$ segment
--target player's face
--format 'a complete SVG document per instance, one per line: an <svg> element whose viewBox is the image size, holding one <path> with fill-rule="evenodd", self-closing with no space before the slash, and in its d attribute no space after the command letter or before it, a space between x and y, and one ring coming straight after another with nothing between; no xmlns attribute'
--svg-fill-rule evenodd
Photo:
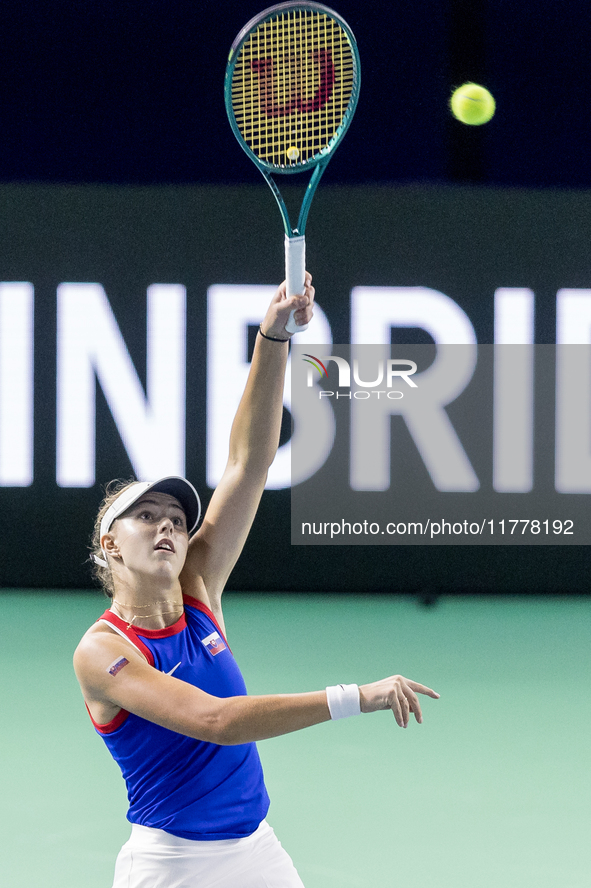
<svg viewBox="0 0 591 888"><path fill-rule="evenodd" d="M120 560L125 567L134 573L146 573L169 581L178 578L185 561L189 540L185 513L176 497L159 492L148 491L118 519L114 523L109 534L115 542Z"/></svg>

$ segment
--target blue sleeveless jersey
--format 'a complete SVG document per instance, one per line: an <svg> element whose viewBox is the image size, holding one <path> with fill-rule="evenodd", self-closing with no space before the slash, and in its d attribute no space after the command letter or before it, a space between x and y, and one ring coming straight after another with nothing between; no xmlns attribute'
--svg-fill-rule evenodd
<svg viewBox="0 0 591 888"><path fill-rule="evenodd" d="M258 753L254 743L231 746L222 746L190 738L157 725L122 709L112 721L104 725L93 723L120 767L127 786L129 805L127 817L130 822L164 830L178 837L197 840L240 839L254 832L267 814L269 803ZM245 683L235 660L211 611L198 600L184 596L185 612L175 624L162 630L146 630L132 627L108 609L100 619L108 623L144 654L153 667L221 698L247 694Z"/></svg>

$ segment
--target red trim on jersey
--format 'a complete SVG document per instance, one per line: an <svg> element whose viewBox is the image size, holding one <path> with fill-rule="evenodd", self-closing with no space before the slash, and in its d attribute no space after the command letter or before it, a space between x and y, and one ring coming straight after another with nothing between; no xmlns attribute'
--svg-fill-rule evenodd
<svg viewBox="0 0 591 888"><path fill-rule="evenodd" d="M186 620L184 612L179 619L173 625L157 630L150 630L139 627L135 628L136 634L148 638L159 638L168 637L179 633L186 628Z"/></svg>
<svg viewBox="0 0 591 888"><path fill-rule="evenodd" d="M168 637L180 633L186 626L186 621L184 612L175 623L168 627L164 627L163 629L155 630L146 629L141 627L131 626L131 630L137 635L149 638L157 638ZM117 620L120 620L121 624L115 623L126 631L129 624L126 620L122 620L110 610L106 612L115 616Z"/></svg>
<svg viewBox="0 0 591 888"><path fill-rule="evenodd" d="M128 711L121 709L112 720L105 724L100 724L95 721L86 702L85 703L88 713L95 728L100 734L108 734L112 733L120 727L129 715Z"/></svg>
<svg viewBox="0 0 591 888"><path fill-rule="evenodd" d="M199 610L207 615L215 625L231 652L231 649L224 634L213 613L204 603L188 595L184 594L183 597L184 604Z"/></svg>
<svg viewBox="0 0 591 888"><path fill-rule="evenodd" d="M169 635L177 635L184 629L187 624L184 614L181 614L177 621L170 626L165 626L164 629L144 629L140 626L132 626L131 631L138 635L142 635L146 638L168 638ZM126 620L120 620L126 630L129 624ZM119 620L122 619L116 614L113 615ZM107 612L112 614L112 611Z"/></svg>
<svg viewBox="0 0 591 888"><path fill-rule="evenodd" d="M151 666L154 666L154 657L151 651L139 638L136 630L108 608L103 615L98 619L111 623L123 632L130 642L140 649L148 661ZM184 621L184 613L183 618Z"/></svg>

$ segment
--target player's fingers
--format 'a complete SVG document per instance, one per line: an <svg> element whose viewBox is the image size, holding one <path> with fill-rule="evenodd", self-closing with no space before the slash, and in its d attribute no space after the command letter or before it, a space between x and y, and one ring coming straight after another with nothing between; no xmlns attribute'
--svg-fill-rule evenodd
<svg viewBox="0 0 591 888"><path fill-rule="evenodd" d="M298 318L303 317L305 312L311 307L312 303L308 295L306 293L289 297L280 306L282 312L290 313L291 311L295 311Z"/></svg>
<svg viewBox="0 0 591 888"><path fill-rule="evenodd" d="M390 701L390 707L392 711L397 723L400 727L404 727L404 720L402 711L398 697L395 692L394 692Z"/></svg>
<svg viewBox="0 0 591 888"><path fill-rule="evenodd" d="M310 274L306 272L306 280L302 292L297 294L292 294L292 297L296 298L305 299L305 304L314 300L315 292L315 288L311 285L312 278Z"/></svg>
<svg viewBox="0 0 591 888"><path fill-rule="evenodd" d="M407 684L414 692L422 694L427 695L433 698L437 699L441 696L437 692L423 685L413 681L407 680Z"/></svg>
<svg viewBox="0 0 591 888"><path fill-rule="evenodd" d="M283 281L276 292L272 302L275 312L278 308L280 312L276 317L282 324L284 319L294 312L294 318L298 326L303 326L309 323L313 316L313 309L315 293L315 288L311 285L312 275L306 271L304 291L302 294L297 294L288 296L286 292L286 281Z"/></svg>
<svg viewBox="0 0 591 888"><path fill-rule="evenodd" d="M303 305L300 303L295 312L296 319L300 324L309 323L314 313L314 309L313 296L311 299L304 296L306 300Z"/></svg>
<svg viewBox="0 0 591 888"><path fill-rule="evenodd" d="M298 326L302 326L308 324L312 319L313 315L313 311L309 309L306 309L301 312L297 311L294 316Z"/></svg>
<svg viewBox="0 0 591 888"><path fill-rule="evenodd" d="M315 293L315 289L312 287L304 287L304 294L297 294L292 297L293 300L295 300L295 307L299 309L311 304L314 302Z"/></svg>
<svg viewBox="0 0 591 888"><path fill-rule="evenodd" d="M402 726L406 728L408 724L410 711L409 704L406 696L403 690L399 698L403 721L403 725Z"/></svg>
<svg viewBox="0 0 591 888"><path fill-rule="evenodd" d="M405 695L410 709L413 713L417 722L422 724L422 714L420 704L418 699L415 693L409 688L408 688Z"/></svg>

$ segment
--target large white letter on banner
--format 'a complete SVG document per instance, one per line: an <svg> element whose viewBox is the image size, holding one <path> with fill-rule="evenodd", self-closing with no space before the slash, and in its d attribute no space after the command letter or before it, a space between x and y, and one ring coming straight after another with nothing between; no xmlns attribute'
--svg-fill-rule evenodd
<svg viewBox="0 0 591 888"><path fill-rule="evenodd" d="M95 376L100 384L137 478L141 480L149 480L168 474L185 474L185 327L186 291L182 285L151 285L147 294L147 394L143 390L104 290L100 284L63 283L58 288L57 400L57 483L64 487L88 487L95 483Z"/></svg>
<svg viewBox="0 0 591 888"><path fill-rule="evenodd" d="M0 283L0 486L18 487L31 485L33 479L33 288L30 283L18 282Z"/></svg>

